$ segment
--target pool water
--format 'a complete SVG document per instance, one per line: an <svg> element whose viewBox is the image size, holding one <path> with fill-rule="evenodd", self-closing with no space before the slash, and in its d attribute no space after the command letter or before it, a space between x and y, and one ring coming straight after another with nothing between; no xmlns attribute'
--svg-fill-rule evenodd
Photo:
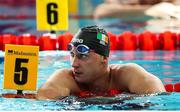
<svg viewBox="0 0 180 112"><path fill-rule="evenodd" d="M6 98L0 97L0 110L59 110L180 110L180 93L176 92L170 93L155 94L145 95L121 94L111 97L106 97L90 98L84 99L86 98L80 98L73 96L66 97L57 101L40 101L32 99L16 98ZM154 74L161 79L164 84L174 84L180 82L180 51L154 51L150 52L140 51L113 51L110 56L109 63L112 64L122 64L131 62L136 63L144 67L148 71ZM40 53L38 75L38 81L37 88L39 88L55 70L62 68L70 68L69 57L69 53L65 51L45 51ZM3 90L2 87L3 80L4 52L0 52L0 89L1 87L0 93L17 93L13 90ZM24 91L24 93L37 93L30 91Z"/></svg>

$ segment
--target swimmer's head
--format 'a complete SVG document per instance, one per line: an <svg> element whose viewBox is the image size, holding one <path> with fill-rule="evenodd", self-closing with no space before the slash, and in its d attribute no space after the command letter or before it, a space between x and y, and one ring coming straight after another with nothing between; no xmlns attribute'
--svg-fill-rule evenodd
<svg viewBox="0 0 180 112"><path fill-rule="evenodd" d="M99 27L95 25L96 26L89 26L81 28L75 35L72 40L70 44L68 45L68 49L71 50L73 45L74 46L77 47L77 51L78 51L82 54L84 54L88 52L88 50L92 50L96 53L106 57L109 57L110 47L110 41L107 33L104 29Z"/></svg>

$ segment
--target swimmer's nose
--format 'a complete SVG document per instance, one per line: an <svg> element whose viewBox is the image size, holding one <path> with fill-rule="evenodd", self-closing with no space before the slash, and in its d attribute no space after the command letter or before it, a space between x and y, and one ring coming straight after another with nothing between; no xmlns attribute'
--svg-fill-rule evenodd
<svg viewBox="0 0 180 112"><path fill-rule="evenodd" d="M71 61L71 66L74 68L78 68L79 66L79 60L76 56L72 58Z"/></svg>

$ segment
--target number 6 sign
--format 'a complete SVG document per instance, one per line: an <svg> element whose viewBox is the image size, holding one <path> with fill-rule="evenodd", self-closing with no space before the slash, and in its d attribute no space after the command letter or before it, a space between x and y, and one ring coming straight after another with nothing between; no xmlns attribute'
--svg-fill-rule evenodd
<svg viewBox="0 0 180 112"><path fill-rule="evenodd" d="M68 30L68 0L36 0L36 9L37 25L37 29L40 30Z"/></svg>
<svg viewBox="0 0 180 112"><path fill-rule="evenodd" d="M8 89L23 90L36 90L37 78L38 62L38 58L39 46L30 46L18 45L14 45L6 44L5 47L5 52L4 71L4 89Z"/></svg>

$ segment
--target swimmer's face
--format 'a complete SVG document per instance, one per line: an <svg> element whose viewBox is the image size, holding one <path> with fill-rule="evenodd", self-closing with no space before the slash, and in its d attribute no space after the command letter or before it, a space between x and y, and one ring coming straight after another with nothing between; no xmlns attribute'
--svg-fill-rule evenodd
<svg viewBox="0 0 180 112"><path fill-rule="evenodd" d="M103 68L104 70L104 63L101 63L104 61L104 57L92 51L88 52L90 53L84 54L78 54L76 50L75 49L71 51L70 52L70 60L75 80L81 83L92 83L92 81L94 81L99 77L98 74L100 74L102 70Z"/></svg>

